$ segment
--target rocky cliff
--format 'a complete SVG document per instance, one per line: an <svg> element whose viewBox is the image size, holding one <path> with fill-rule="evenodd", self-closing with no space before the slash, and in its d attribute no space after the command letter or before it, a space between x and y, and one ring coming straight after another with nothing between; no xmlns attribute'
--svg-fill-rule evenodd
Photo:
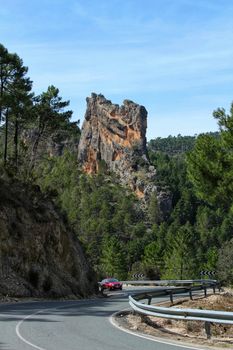
<svg viewBox="0 0 233 350"><path fill-rule="evenodd" d="M98 171L99 163L102 159L106 162L110 170L117 171L121 174L129 170L135 170L136 164L133 164L133 154L136 149L139 155L147 162L146 151L146 143L147 113L146 109L128 100L124 101L122 106L116 105L105 99L103 95L97 95L93 93L91 97L87 99L87 109L81 135L78 158L82 162L85 172L90 173L95 173Z"/></svg>
<svg viewBox="0 0 233 350"><path fill-rule="evenodd" d="M151 166L147 155L146 140L147 118L147 111L144 107L128 100L124 101L122 106L114 104L103 96L92 93L91 97L87 99L87 108L81 133L81 137L78 150L78 158L85 172L90 174L97 173L103 161L109 170L117 174L122 183L131 187L138 197L146 201L154 191L157 193L158 201L165 215L171 210L171 199L167 193L158 190L155 185L156 173L155 167Z"/></svg>
<svg viewBox="0 0 233 350"><path fill-rule="evenodd" d="M0 296L33 297L59 297L74 296L81 297L90 295L94 293L96 289L96 283L95 278L88 265L78 241L67 227L67 225L54 207L52 203L45 199L38 188L31 190L19 183L5 178L4 181L1 177L0 182Z"/></svg>

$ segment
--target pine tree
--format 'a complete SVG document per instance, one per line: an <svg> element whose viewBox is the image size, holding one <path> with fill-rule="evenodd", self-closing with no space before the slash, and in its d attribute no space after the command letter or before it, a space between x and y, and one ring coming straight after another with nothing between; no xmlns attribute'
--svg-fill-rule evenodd
<svg viewBox="0 0 233 350"><path fill-rule="evenodd" d="M161 215L159 206L157 196L155 192L153 192L150 198L148 209L148 213L149 219L151 224L157 224L161 222Z"/></svg>
<svg viewBox="0 0 233 350"><path fill-rule="evenodd" d="M29 171L30 172L33 170L37 156L38 149L44 135L46 137L56 130L66 128L71 125L69 122L72 115L72 111L62 111L69 105L69 101L62 101L62 97L59 96L59 90L53 86L49 86L46 92L43 93L35 98L36 103L34 108L34 112L36 119L36 127L35 138L32 147L30 160Z"/></svg>
<svg viewBox="0 0 233 350"><path fill-rule="evenodd" d="M194 186L197 196L209 203L223 209L227 210L232 206L233 188L233 107L233 103L230 110L230 114L226 114L225 109L219 109L213 113L214 116L218 121L220 132L218 139L211 135L200 135L197 139L194 149L187 157L188 173L190 179Z"/></svg>
<svg viewBox="0 0 233 350"><path fill-rule="evenodd" d="M125 258L122 247L118 239L114 236L110 237L111 236L105 236L102 245L102 252L101 261L102 269L106 276L116 277L119 279L123 279L125 278L127 274L127 270L125 260Z"/></svg>
<svg viewBox="0 0 233 350"><path fill-rule="evenodd" d="M10 54L6 48L2 45L0 45L0 123L5 120L5 124L4 128L5 132L4 155L4 163L6 164L7 161L8 151L9 124L11 124L13 130L14 158L14 165L17 170L18 166L18 150L19 132L22 124L29 116L28 110L32 105L32 98L33 94L31 92L32 82L27 76L28 68L24 66L22 61L17 54Z"/></svg>
<svg viewBox="0 0 233 350"><path fill-rule="evenodd" d="M196 273L197 275L198 271L195 271L195 266L193 253L195 252L194 245L194 237L195 237L192 226L188 222L186 224L178 228L177 232L168 242L168 246L166 247L165 264L165 273L163 278L168 279L184 279L186 276L190 278Z"/></svg>

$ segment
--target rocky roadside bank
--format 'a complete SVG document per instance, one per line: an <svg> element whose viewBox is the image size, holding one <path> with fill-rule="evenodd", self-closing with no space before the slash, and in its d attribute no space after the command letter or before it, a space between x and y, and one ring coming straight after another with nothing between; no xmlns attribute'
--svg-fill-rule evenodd
<svg viewBox="0 0 233 350"><path fill-rule="evenodd" d="M139 315L132 312L125 312L117 315L115 321L122 327L134 332L141 333L165 340L186 343L193 346L194 345L209 347L212 349L233 349L233 325L211 324L211 339L207 339L204 326L204 322L198 321L180 321ZM206 298L202 297L197 297L193 300L185 299L176 300L172 306L169 302L161 304L161 306L185 308L193 308L213 310L221 310L231 312L233 312L233 291L229 290L226 290L218 294L211 295Z"/></svg>

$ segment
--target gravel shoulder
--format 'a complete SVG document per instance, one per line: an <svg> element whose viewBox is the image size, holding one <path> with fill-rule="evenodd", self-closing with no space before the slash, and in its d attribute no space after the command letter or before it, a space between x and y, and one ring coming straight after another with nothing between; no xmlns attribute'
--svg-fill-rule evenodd
<svg viewBox="0 0 233 350"><path fill-rule="evenodd" d="M147 334L159 338L186 343L192 345L196 345L208 347L212 349L233 349L233 325L211 324L211 338L207 339L204 326L204 322L198 321L183 321L173 320L148 316L144 316L130 312L126 312L117 314L115 321L122 327L132 331ZM169 302L163 303L158 305L170 307L187 308L218 310L233 312L233 290L224 290L223 292L216 294L207 296L206 298L197 296L192 300L185 298L179 299L174 301L173 305Z"/></svg>

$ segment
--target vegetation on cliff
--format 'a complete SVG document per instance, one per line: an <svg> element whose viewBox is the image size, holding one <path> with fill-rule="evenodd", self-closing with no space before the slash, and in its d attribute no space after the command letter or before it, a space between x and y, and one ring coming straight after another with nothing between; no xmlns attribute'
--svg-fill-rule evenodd
<svg viewBox="0 0 233 350"><path fill-rule="evenodd" d="M47 195L42 193L37 185L24 184L16 179L8 176L1 167L0 186L0 299L4 296L25 297L82 297L92 295L96 292L97 286L97 282L92 270L85 257L79 241L78 240L69 224L50 200Z"/></svg>

